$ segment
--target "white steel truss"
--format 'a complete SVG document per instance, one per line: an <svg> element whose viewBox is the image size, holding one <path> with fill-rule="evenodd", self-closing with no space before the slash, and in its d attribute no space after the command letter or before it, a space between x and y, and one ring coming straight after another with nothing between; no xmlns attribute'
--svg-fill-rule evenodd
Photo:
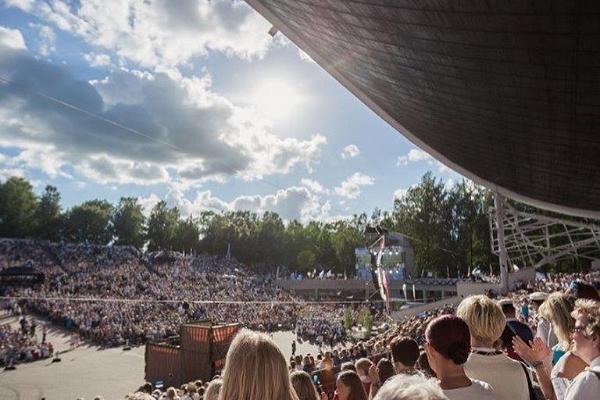
<svg viewBox="0 0 600 400"><path fill-rule="evenodd" d="M582 222L520 211L511 206L506 200L501 197L496 199L495 207L490 214L490 231L492 252L500 257L502 263L503 257L507 262L508 266L516 265L520 268L527 267L537 268L549 263L553 263L566 259L579 258L600 259L600 221ZM501 206L501 211L497 208Z"/></svg>

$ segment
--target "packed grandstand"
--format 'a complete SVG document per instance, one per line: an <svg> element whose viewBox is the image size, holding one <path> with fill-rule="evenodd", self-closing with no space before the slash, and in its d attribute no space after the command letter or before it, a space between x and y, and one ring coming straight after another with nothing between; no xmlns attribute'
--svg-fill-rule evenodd
<svg viewBox="0 0 600 400"><path fill-rule="evenodd" d="M2 312L20 317L20 330L3 324L0 328L0 364L9 366L52 356L52 344L46 340L46 325L36 327L31 313L46 318L49 324L60 325L85 340L103 346L137 345L174 336L183 322L206 319L225 322L240 322L246 329L232 343L222 375L209 382L193 381L176 388L163 388L150 381L126 397L132 399L183 399L283 398L336 398L341 399L392 398L384 382L395 382L409 393L413 384L429 389L432 399L513 399L546 398L567 399L582 398L576 390L596 390L587 368L597 369L600 356L598 302L599 273L550 274L537 280L523 283L519 289L495 300L487 296L468 296L456 307L450 304L391 323L377 306L369 307L381 329L370 338L356 339L343 325L345 309L355 314L365 307L340 303L314 304L278 288L271 277L259 276L231 257L185 255L173 252L143 253L132 247L65 244L37 240L1 239L0 244L0 265L2 269L24 265L46 274L43 284L4 287ZM271 332L277 330L293 330L299 338L328 346L316 354L295 354L287 361L268 336L256 332ZM263 352L273 367L259 373L252 351ZM263 375L278 369L286 376L285 382L273 383L281 377ZM243 377L253 384L231 389ZM256 397L256 393L269 393L269 397ZM241 353L235 350L239 345L246 349Z"/></svg>

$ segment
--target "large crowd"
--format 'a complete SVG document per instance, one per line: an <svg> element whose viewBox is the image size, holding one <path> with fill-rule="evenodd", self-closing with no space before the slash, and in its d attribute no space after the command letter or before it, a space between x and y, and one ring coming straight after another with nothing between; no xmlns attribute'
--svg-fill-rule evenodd
<svg viewBox="0 0 600 400"><path fill-rule="evenodd" d="M208 382L201 386L190 383L177 388L157 389L148 383L138 392L127 397L131 399L249 399L364 400L369 399L384 400L421 399L425 400L520 399L593 400L600 394L600 300L598 293L600 273L553 274L544 279L524 283L521 288L500 299L482 295L465 298L457 307L449 305L408 318L365 341L352 344L341 344L317 354L296 354L287 361L268 336L248 331L239 334L233 343L226 360L223 376L214 377L222 394L207 393ZM313 329L308 321L304 327Z"/></svg>
<svg viewBox="0 0 600 400"><path fill-rule="evenodd" d="M91 340L106 345L128 343L135 344L176 334L181 322L209 317L216 320L242 322L247 329L238 334L230 347L222 374L209 383L191 382L178 388L160 388L148 383L127 398L134 399L226 400L233 399L347 400L448 399L520 400L531 399L596 399L600 390L600 273L556 274L522 284L520 288L502 297L492 294L467 297L456 307L450 305L405 319L363 342L348 344L342 323L343 307L304 304L292 295L276 288L269 279L255 276L243 265L230 258L191 256L169 252L143 254L130 247L71 245L29 241L0 240L0 266L30 265L47 274L44 283L35 287L10 288L6 294L23 299L4 301L3 306L11 313L35 311ZM50 345L36 339L26 319L22 318L22 330L0 327L1 361L49 356L52 352ZM295 329L298 334L333 348L316 354L296 354L287 361L269 336L254 331L271 331L277 329Z"/></svg>
<svg viewBox="0 0 600 400"><path fill-rule="evenodd" d="M599 273L581 275L557 275L544 282L532 282L528 287L498 299L477 295L464 298L456 308L449 306L412 317L365 342L314 355L295 355L288 361L268 335L245 330L237 334L229 349L222 374L200 389L192 384L163 391L146 384L127 399L234 400L242 399L253 400L273 399L284 400L475 400L525 400L542 399L565 400L596 400L600 393L600 297L598 293Z"/></svg>
<svg viewBox="0 0 600 400"><path fill-rule="evenodd" d="M2 239L0 243L0 268L28 265L45 274L45 283L36 286L9 288L6 294L11 297L26 297L32 299L3 301L2 307L12 314L16 307L40 314L95 343L106 346L126 344L135 345L176 335L182 323L208 318L221 322L240 322L247 328L266 331L285 330L297 330L298 336L306 340L324 343L336 343L345 338L346 333L341 324L340 308L334 306L317 308L302 304L301 300L277 288L270 278L259 277L249 272L248 268L231 258L210 256L193 256L172 252L159 252L144 254L132 247L81 245L24 240Z"/></svg>

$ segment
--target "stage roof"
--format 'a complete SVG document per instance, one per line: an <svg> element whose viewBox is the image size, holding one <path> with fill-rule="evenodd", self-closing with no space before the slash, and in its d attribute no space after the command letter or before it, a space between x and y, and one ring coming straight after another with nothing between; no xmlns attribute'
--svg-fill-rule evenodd
<svg viewBox="0 0 600 400"><path fill-rule="evenodd" d="M405 136L448 166L479 183L515 199L556 211L588 217L600 217L600 1L550 0L527 1L477 0L445 1L422 0L372 1L333 0L246 0L255 9L363 102Z"/></svg>

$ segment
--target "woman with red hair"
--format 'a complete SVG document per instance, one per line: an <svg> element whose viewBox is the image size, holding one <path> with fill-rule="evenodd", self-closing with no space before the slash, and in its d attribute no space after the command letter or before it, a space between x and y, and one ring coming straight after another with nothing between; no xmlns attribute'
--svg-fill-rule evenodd
<svg viewBox="0 0 600 400"><path fill-rule="evenodd" d="M463 366L470 355L470 333L468 325L461 318L451 315L444 315L432 320L425 331L426 344L425 348L430 366L434 371L445 394L451 400L468 400L472 399L491 400L496 400L496 396L490 385L482 381L471 379L466 375Z"/></svg>

